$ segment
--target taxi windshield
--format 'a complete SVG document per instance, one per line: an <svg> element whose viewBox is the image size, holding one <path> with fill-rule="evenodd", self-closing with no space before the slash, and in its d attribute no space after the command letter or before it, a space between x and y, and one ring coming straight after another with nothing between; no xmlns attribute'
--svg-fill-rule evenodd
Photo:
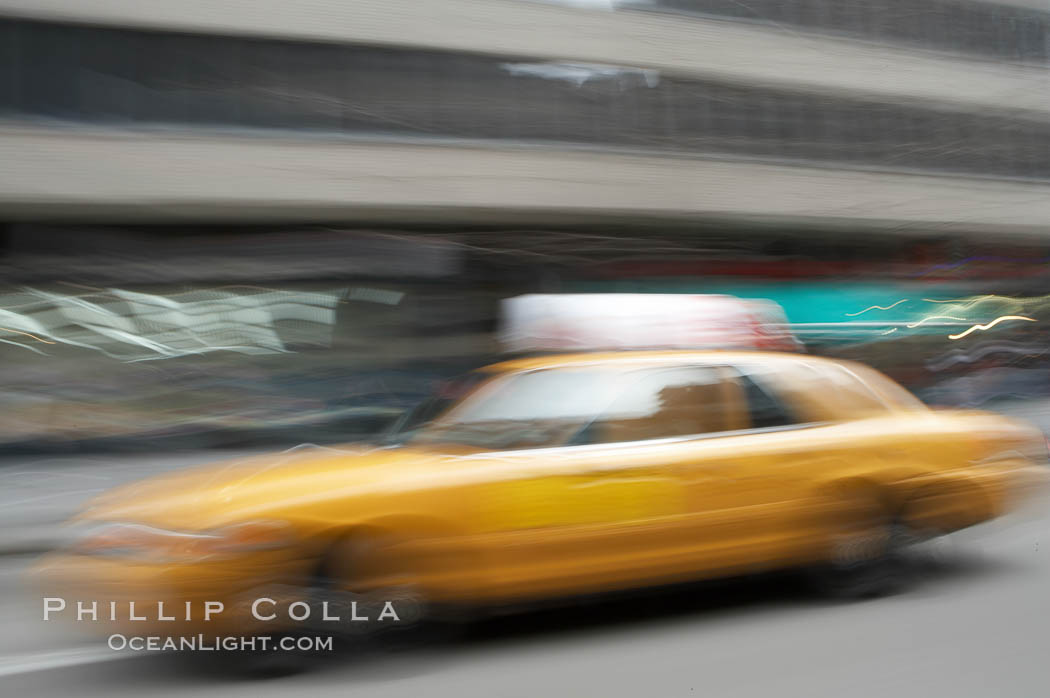
<svg viewBox="0 0 1050 698"><path fill-rule="evenodd" d="M536 448L566 444L612 402L622 386L624 374L593 368L537 370L496 379L472 393L459 405L415 433L410 440L414 444L454 443L485 448Z"/></svg>

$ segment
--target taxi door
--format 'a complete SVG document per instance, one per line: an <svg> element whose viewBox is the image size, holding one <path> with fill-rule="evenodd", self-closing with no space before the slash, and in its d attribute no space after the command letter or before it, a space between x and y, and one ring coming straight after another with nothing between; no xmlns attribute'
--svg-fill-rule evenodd
<svg viewBox="0 0 1050 698"><path fill-rule="evenodd" d="M697 572L750 572L774 568L798 561L814 546L816 512L810 478L814 468L835 457L820 445L819 431L824 424L796 411L776 391L776 386L744 370L728 367L724 369L729 404L738 410L737 428L690 441L673 459L683 485L689 512L687 528L692 548L683 558L683 565L692 565Z"/></svg>
<svg viewBox="0 0 1050 698"><path fill-rule="evenodd" d="M564 447L500 453L502 463L520 462L512 477L486 486L482 494L491 532L484 539L494 588L516 593L609 589L662 578L676 570L696 546L694 513L690 503L697 474L686 467L696 450L690 444L712 433L724 433L741 427L741 418L721 369L703 366L675 366L633 370L608 404Z"/></svg>

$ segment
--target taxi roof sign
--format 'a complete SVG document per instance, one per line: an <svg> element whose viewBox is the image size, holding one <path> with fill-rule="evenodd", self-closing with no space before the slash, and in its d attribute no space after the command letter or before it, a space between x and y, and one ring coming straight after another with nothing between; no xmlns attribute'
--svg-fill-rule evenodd
<svg viewBox="0 0 1050 698"><path fill-rule="evenodd" d="M579 351L661 349L741 349L799 351L800 344L791 333L783 309L774 302L762 299L744 299L726 295L700 294L655 294L587 293L581 294L530 294L503 300L501 342L508 352Z"/></svg>

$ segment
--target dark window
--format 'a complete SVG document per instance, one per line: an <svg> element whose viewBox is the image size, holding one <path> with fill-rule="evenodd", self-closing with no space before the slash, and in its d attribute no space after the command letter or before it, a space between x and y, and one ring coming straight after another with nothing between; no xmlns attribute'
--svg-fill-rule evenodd
<svg viewBox="0 0 1050 698"><path fill-rule="evenodd" d="M857 38L941 52L953 52L1011 60L1042 62L1046 60L1050 31L1050 15L1045 9L1013 7L1004 4L974 0L867 0L852 2L845 0L749 0L745 3L728 0L637 0L636 9L682 14L716 16L767 24L782 28L786 25L809 31Z"/></svg>
<svg viewBox="0 0 1050 698"><path fill-rule="evenodd" d="M762 386L746 375L741 375L738 380L746 399L752 428L764 428L784 426L798 423L798 421L782 401L769 390Z"/></svg>
<svg viewBox="0 0 1050 698"><path fill-rule="evenodd" d="M199 128L271 129L360 136L485 139L549 145L571 144L813 161L850 162L860 165L1050 178L1050 124L953 111L685 77L626 66L587 66L519 58L256 38L198 35L0 19L0 114L8 118L119 125L123 128L160 124ZM830 6L855 15L855 6Z"/></svg>

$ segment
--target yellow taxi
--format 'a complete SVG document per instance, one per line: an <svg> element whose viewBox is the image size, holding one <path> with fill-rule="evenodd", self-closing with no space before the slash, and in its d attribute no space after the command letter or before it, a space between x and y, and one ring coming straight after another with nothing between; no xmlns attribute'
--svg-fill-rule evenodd
<svg viewBox="0 0 1050 698"><path fill-rule="evenodd" d="M272 619L299 620L320 589L414 599L435 607L516 603L801 566L822 569L843 588L871 592L882 568L901 544L977 524L1004 513L1048 471L1044 435L1027 425L988 413L930 410L892 380L863 365L803 355L741 351L626 351L557 355L506 361L468 375L406 417L394 443L371 448L312 448L176 473L119 489L95 501L72 523L78 532L65 548L45 557L36 569L50 609L69 617L79 605L101 601L100 620L126 621L129 614L145 617L128 625L137 629L182 626L209 633L267 629ZM305 604L286 613L294 598Z"/></svg>

